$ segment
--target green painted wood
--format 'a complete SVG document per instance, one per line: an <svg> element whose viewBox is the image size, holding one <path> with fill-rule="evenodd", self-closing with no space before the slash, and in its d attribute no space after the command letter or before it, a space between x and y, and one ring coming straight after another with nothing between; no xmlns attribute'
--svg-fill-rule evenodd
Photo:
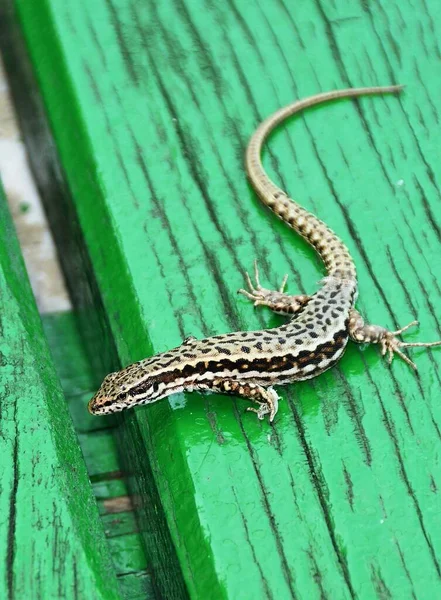
<svg viewBox="0 0 441 600"><path fill-rule="evenodd" d="M401 98L370 99L328 105L292 122L273 136L264 161L272 176L344 237L358 264L361 291L359 307L370 321L392 327L420 316L422 324L418 339L441 337L436 308L441 302L439 254L441 220L438 213L441 166L437 157L441 136L438 124L440 9L436 0L312 3L204 2L177 0L167 3L141 3L131 0L55 1L14 0L14 6L39 86L65 181L41 152L52 148L31 116L39 101L22 93L27 72L17 39L8 45L9 69L29 146L42 189L60 243L72 232L62 257L70 286L84 315L84 333L107 319L121 365L176 345L188 334L198 336L279 323L280 319L264 311L256 311L234 291L243 284L243 272L257 256L266 282L275 287L285 272L291 273L289 292L312 291L323 271L312 251L261 207L244 179L243 154L247 139L262 118L292 99L336 87L398 83L409 86ZM440 454L439 352L415 352L420 378L397 360L390 370L374 349L351 346L338 367L315 381L281 389L284 398L274 428L243 413L244 402L220 396L186 395L123 416L119 429L122 452L132 469L131 482L157 582L167 599L184 596L179 570L191 598L427 598L441 595ZM105 337L90 350L97 378L112 364ZM65 193L61 200L48 185L54 172Z"/></svg>
<svg viewBox="0 0 441 600"><path fill-rule="evenodd" d="M84 463L44 335L4 196L0 189L0 482L0 598L60 599L87 598L116 599L120 597Z"/></svg>
<svg viewBox="0 0 441 600"><path fill-rule="evenodd" d="M85 347L78 330L77 318L72 312L52 314L45 314L42 319L44 329L48 342L78 437L90 480L91 480L118 584L118 588L122 598L129 600L154 598L151 575L143 548L141 537L130 500L116 446L111 419L103 420L101 427L96 427L97 423L85 410L87 399L93 389L94 378L90 363L85 352Z"/></svg>

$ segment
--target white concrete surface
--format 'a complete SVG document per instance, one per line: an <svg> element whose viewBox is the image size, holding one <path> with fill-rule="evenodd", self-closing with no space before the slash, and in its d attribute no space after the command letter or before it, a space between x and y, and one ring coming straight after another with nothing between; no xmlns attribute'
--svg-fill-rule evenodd
<svg viewBox="0 0 441 600"><path fill-rule="evenodd" d="M0 175L18 235L34 294L41 313L62 311L70 309L70 304L57 259L54 245L41 204L40 200L27 160L24 144L20 138L20 134L13 110L4 71L0 60Z"/></svg>

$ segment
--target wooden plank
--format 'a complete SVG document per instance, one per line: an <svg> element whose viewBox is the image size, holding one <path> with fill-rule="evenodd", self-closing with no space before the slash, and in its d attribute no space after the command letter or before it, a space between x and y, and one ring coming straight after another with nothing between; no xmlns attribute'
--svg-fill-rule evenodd
<svg viewBox="0 0 441 600"><path fill-rule="evenodd" d="M129 497L113 434L112 420L103 420L97 428L97 423L85 409L87 400L92 392L94 378L77 325L76 316L70 312L43 315L43 325L57 372L70 410L90 479L92 483L111 556L114 571L117 577L119 590L122 597L132 600L139 598L149 599L154 597L152 588L151 575L143 548L141 536Z"/></svg>
<svg viewBox="0 0 441 600"><path fill-rule="evenodd" d="M286 271L292 273L290 292L311 291L323 272L311 250L263 210L248 187L242 170L245 142L262 117L295 98L331 88L399 82L409 85L403 97L343 102L312 111L274 135L265 162L272 176L342 235L358 263L361 293L359 307L371 322L393 326L421 317L421 332L409 339L433 339L441 336L435 308L441 301L439 254L440 233L439 194L441 167L436 155L441 139L438 123L440 18L436 1L377 2L374 9L363 1L324 3L218 3L175 0L168 3L140 3L133 0L47 1L15 0L14 4L41 90L72 205L46 192L47 205L65 238L70 220L78 243L75 213L86 241L83 248L65 255L64 265L71 287L93 330L97 314L107 317L121 364L176 346L187 335L205 335L280 323L278 317L254 310L234 293L243 283L242 273L257 256L265 279L274 287ZM351 346L338 367L317 380L282 389L284 400L273 428L243 415L243 403L220 396L186 395L123 416L120 431L125 456L134 471L131 480L158 584L168 599L184 594L173 558L175 550L186 587L192 598L251 597L316 598L425 598L441 594L440 453L439 353L416 353L421 376L417 378L398 360L390 370L373 350ZM11 58L9 72L16 75L15 93L30 148L42 142L29 125L29 94ZM97 377L114 364L104 342L92 349ZM51 171L40 154L35 156L35 170L43 187ZM91 263L100 295L94 292ZM87 255L82 272L77 257Z"/></svg>
<svg viewBox="0 0 441 600"><path fill-rule="evenodd" d="M0 598L91 598L116 599L120 597L84 463L45 339L3 193L0 189L0 362L1 366L0 389L1 416L0 423L0 479L1 483L0 506Z"/></svg>

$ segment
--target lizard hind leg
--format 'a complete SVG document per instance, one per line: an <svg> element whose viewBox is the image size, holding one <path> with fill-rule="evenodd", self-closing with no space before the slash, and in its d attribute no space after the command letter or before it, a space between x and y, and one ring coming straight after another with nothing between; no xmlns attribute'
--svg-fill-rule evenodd
<svg viewBox="0 0 441 600"><path fill-rule="evenodd" d="M270 290L261 286L257 261L254 261L254 275L255 283L253 284L247 271L245 277L248 289L239 289L238 292L254 302L254 306L266 306L275 312L281 314L291 315L297 312L308 300L310 296L304 295L291 295L284 293L287 280L289 274L285 274L279 290Z"/></svg>
<svg viewBox="0 0 441 600"><path fill-rule="evenodd" d="M350 338L354 341L360 343L376 343L380 345L382 356L388 355L388 363L392 363L395 353L417 372L417 367L415 363L401 351L401 348L418 347L430 348L429 347L441 346L441 341L427 342L403 342L397 337L407 330L411 327L418 325L418 321L415 320L403 327L395 331L390 331L380 326L365 324L360 314L354 309L350 311L348 329Z"/></svg>
<svg viewBox="0 0 441 600"><path fill-rule="evenodd" d="M265 388L257 384L246 381L240 381L233 379L214 379L210 389L215 392L233 394L238 395L248 400L257 404L259 408L249 407L246 410L257 414L258 419L263 420L266 415L269 415L270 422L272 422L278 410L278 403L279 397L272 387Z"/></svg>

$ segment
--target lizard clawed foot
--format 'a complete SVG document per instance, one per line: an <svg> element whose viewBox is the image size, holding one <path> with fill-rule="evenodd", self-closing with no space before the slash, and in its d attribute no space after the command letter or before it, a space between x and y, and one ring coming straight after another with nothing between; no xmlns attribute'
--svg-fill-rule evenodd
<svg viewBox="0 0 441 600"><path fill-rule="evenodd" d="M278 411L278 403L279 397L276 392L272 387L266 388L267 395L266 396L265 401L254 399L252 400L258 404L259 404L259 408L249 407L246 408L246 411L250 412L254 412L257 416L259 420L263 420L266 415L269 414L269 421L273 422L275 416Z"/></svg>
<svg viewBox="0 0 441 600"><path fill-rule="evenodd" d="M399 348L416 347L432 347L441 345L441 341L431 342L426 343L422 342L403 342L396 337L411 327L420 324L415 320L400 329L392 332L385 330L383 336L379 341L382 355L384 356L388 353L388 363L390 364L394 357L395 353L417 372L417 367L415 363L408 358Z"/></svg>
<svg viewBox="0 0 441 600"><path fill-rule="evenodd" d="M238 292L244 295L249 299L254 301L254 306L262 305L267 306L274 301L274 296L277 294L283 294L289 274L284 275L281 286L277 292L267 289L261 286L257 261L254 261L254 272L255 286L252 282L248 272L245 273L246 282L249 290L239 289Z"/></svg>

